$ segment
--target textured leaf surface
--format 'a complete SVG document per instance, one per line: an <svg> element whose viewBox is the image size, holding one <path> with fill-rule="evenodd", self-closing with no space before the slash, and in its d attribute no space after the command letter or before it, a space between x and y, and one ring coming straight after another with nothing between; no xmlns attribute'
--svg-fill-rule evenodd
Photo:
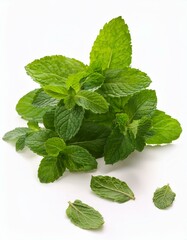
<svg viewBox="0 0 187 240"><path fill-rule="evenodd" d="M126 135L122 134L118 129L114 129L108 138L105 145L104 154L105 163L108 164L113 164L118 161L127 158L129 154L133 152L135 150L135 146L134 137L133 139L129 132L126 133Z"/></svg>
<svg viewBox="0 0 187 240"><path fill-rule="evenodd" d="M99 63L99 65L102 69L111 68L117 69L121 69L130 65L131 61L132 48L131 47L131 40L128 28L124 21L121 17L118 17L113 19L109 22L105 24L103 28L100 32L95 41L90 54L90 63L92 66L95 62Z"/></svg>
<svg viewBox="0 0 187 240"><path fill-rule="evenodd" d="M103 156L104 150L104 146L106 142L106 140L110 133L110 128L96 124L95 124L92 122L87 122L89 123L84 123L81 127L79 131L74 138L71 139L70 143L76 145L80 146L88 150L94 157L98 158Z"/></svg>
<svg viewBox="0 0 187 240"><path fill-rule="evenodd" d="M132 191L125 182L122 181L114 177L106 176L92 176L91 182L90 185L93 192L94 192L101 197L107 199L117 202L122 203L130 200L131 199L135 199Z"/></svg>
<svg viewBox="0 0 187 240"><path fill-rule="evenodd" d="M56 133L50 130L42 130L35 132L31 133L26 137L25 144L31 150L39 155L43 156L47 155L46 149L45 147L45 143L49 138L56 137Z"/></svg>
<svg viewBox="0 0 187 240"><path fill-rule="evenodd" d="M45 127L45 128L53 130L55 130L54 123L54 119L56 108L54 108L49 110L44 114L43 119L43 123Z"/></svg>
<svg viewBox="0 0 187 240"><path fill-rule="evenodd" d="M87 171L92 170L97 168L97 162L93 156L85 149L79 146L71 145L73 146L68 146L65 148L63 152L65 155L64 163L67 168L71 171L73 172L82 171Z"/></svg>
<svg viewBox="0 0 187 240"><path fill-rule="evenodd" d="M85 109L89 110L95 113L104 113L108 111L108 104L104 98L99 94L95 92L85 91L87 90L81 90L76 96L76 103L80 106L81 106Z"/></svg>
<svg viewBox="0 0 187 240"><path fill-rule="evenodd" d="M69 202L69 205L66 211L66 213L71 222L77 226L84 229L97 229L101 227L104 223L104 221L102 215L92 207L84 203L79 200L75 200L73 203Z"/></svg>
<svg viewBox="0 0 187 240"><path fill-rule="evenodd" d="M126 106L124 111L127 113L130 119L130 120L135 119L139 119L144 116L151 116L153 115L156 108L157 102L156 92L153 90L142 90L141 92L137 93L131 97Z"/></svg>
<svg viewBox="0 0 187 240"><path fill-rule="evenodd" d="M39 89L36 93L32 104L36 107L43 107L41 108L49 107L53 107L57 105L59 101L49 96L49 95L45 93L43 89Z"/></svg>
<svg viewBox="0 0 187 240"><path fill-rule="evenodd" d="M95 90L99 89L102 85L104 81L104 76L102 74L95 72L93 73L92 73L87 77L86 78L83 83L82 86L85 90L95 91Z"/></svg>
<svg viewBox="0 0 187 240"><path fill-rule="evenodd" d="M54 98L59 99L61 99L65 98L68 94L67 90L64 86L60 85L54 85L50 84L52 85L47 85L43 87L44 91L49 95Z"/></svg>
<svg viewBox="0 0 187 240"><path fill-rule="evenodd" d="M152 126L150 130L149 134L146 141L147 144L158 144L171 143L172 141L178 139L182 131L182 129L179 122L175 119L161 111L157 110L156 110L152 118Z"/></svg>
<svg viewBox="0 0 187 240"><path fill-rule="evenodd" d="M24 149L25 145L26 134L21 136L20 136L16 142L16 151L20 151Z"/></svg>
<svg viewBox="0 0 187 240"><path fill-rule="evenodd" d="M58 156L59 152L63 150L66 146L66 145L63 139L62 139L58 137L51 137L53 138L49 138L46 142L45 144L46 152L51 156Z"/></svg>
<svg viewBox="0 0 187 240"><path fill-rule="evenodd" d="M38 171L38 175L40 182L44 183L48 183L53 182L63 175L65 168L63 164L62 160L57 157L51 156L45 156L41 161Z"/></svg>
<svg viewBox="0 0 187 240"><path fill-rule="evenodd" d="M72 109L67 109L63 106L59 106L56 110L54 119L54 123L56 131L60 137L64 139L65 141L70 139L77 133L81 126L84 115L84 111L82 107L79 107L77 106Z"/></svg>
<svg viewBox="0 0 187 240"><path fill-rule="evenodd" d="M68 76L77 72L84 70L85 67L83 63L74 59L59 55L54 55L56 56L47 56L43 58L34 61L29 64L25 67L27 74L32 77L33 80L39 83L43 86L51 84L56 84L65 85L65 82Z"/></svg>
<svg viewBox="0 0 187 240"><path fill-rule="evenodd" d="M162 187L157 189L154 193L153 200L155 206L160 209L164 209L172 205L172 204L175 199L176 194L173 192L169 185L166 185Z"/></svg>
<svg viewBox="0 0 187 240"><path fill-rule="evenodd" d="M105 81L101 88L102 92L106 95L113 97L124 97L130 95L131 95L144 89L149 86L151 82L150 78L144 73L137 69L130 68L126 68L123 70L107 70L105 76Z"/></svg>
<svg viewBox="0 0 187 240"><path fill-rule="evenodd" d="M8 141L15 141L19 139L19 137L20 137L26 134L27 133L33 132L32 131L32 130L28 128L24 127L18 127L20 128L15 128L15 129L8 132L3 136L3 140Z"/></svg>
<svg viewBox="0 0 187 240"><path fill-rule="evenodd" d="M43 114L44 116L45 112L49 109L49 107L43 108L40 107L40 108L37 107L32 104L34 100L35 96L35 95L38 91L38 89L37 89L28 93L21 98L18 102L16 106L16 109L19 115L23 118L27 120L32 120L40 122L42 122Z"/></svg>

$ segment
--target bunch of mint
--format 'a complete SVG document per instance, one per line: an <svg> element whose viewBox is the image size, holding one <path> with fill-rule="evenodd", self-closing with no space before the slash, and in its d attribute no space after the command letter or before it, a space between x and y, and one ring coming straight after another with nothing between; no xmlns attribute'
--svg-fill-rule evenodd
<svg viewBox="0 0 187 240"><path fill-rule="evenodd" d="M25 67L27 74L35 81L39 83L40 87L28 93L21 98L17 104L16 109L19 115L24 119L28 121L28 127L19 127L5 134L3 139L7 141L16 141L16 150L19 151L27 147L35 153L39 155L43 156L39 167L38 174L40 181L46 183L55 181L62 176L67 168L70 172L89 171L97 168L96 158L104 157L106 164L113 164L128 157L135 150L142 151L147 144L164 144L169 143L178 138L182 130L178 121L156 108L157 104L157 98L154 90L147 89L151 82L147 74L137 69L130 67L132 51L130 34L127 26L122 18L118 17L113 19L102 28L93 45L90 55L90 65L88 66L77 60L58 55L45 57L34 61Z"/></svg>

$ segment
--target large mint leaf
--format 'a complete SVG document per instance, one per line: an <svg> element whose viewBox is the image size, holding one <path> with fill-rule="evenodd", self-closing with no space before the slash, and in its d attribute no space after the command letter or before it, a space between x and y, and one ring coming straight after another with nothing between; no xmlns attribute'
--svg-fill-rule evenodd
<svg viewBox="0 0 187 240"><path fill-rule="evenodd" d="M103 28L100 32L95 41L90 54L90 62L91 66L96 64L97 62L97 66L101 67L103 69L111 68L114 69L121 69L130 65L131 61L132 48L131 47L131 40L129 31L127 26L124 21L124 20L120 17L112 19L109 23L105 24Z"/></svg>
<svg viewBox="0 0 187 240"><path fill-rule="evenodd" d="M84 109L81 107L76 106L72 109L67 109L63 106L58 106L60 107L57 107L54 118L54 123L56 131L60 137L64 139L65 141L70 139L77 133L81 126L84 115Z"/></svg>
<svg viewBox="0 0 187 240"><path fill-rule="evenodd" d="M177 120L166 114L162 111L156 110L152 118L152 126L148 134L147 135L146 143L149 144L158 144L171 143L172 141L178 139L182 131L181 125L180 124Z"/></svg>
<svg viewBox="0 0 187 240"><path fill-rule="evenodd" d="M72 144L80 146L88 150L94 157L98 158L103 156L105 143L106 143L106 140L110 133L110 128L103 125L103 126L96 124L92 122L84 122L79 131L76 135L76 136L71 139L70 144Z"/></svg>
<svg viewBox="0 0 187 240"><path fill-rule="evenodd" d="M85 149L79 146L71 145L73 146L68 146L64 149L63 154L65 154L64 164L71 172L88 171L92 170L97 168L97 162L93 156Z"/></svg>
<svg viewBox="0 0 187 240"><path fill-rule="evenodd" d="M164 209L167 208L172 205L172 204L175 199L176 194L173 192L169 185L169 184L164 186L160 188L159 188L154 192L153 201L155 206L160 209Z"/></svg>
<svg viewBox="0 0 187 240"><path fill-rule="evenodd" d="M62 159L57 157L51 156L45 156L41 161L38 171L38 175L40 182L44 183L48 183L53 182L62 176L65 170Z"/></svg>
<svg viewBox="0 0 187 240"><path fill-rule="evenodd" d="M47 106L43 108L34 106L33 103L33 102L38 91L38 89L37 89L28 93L21 98L18 102L16 106L16 109L19 115L23 118L27 120L33 120L38 122L42 122L43 115L45 114L45 113L50 107Z"/></svg>
<svg viewBox="0 0 187 240"><path fill-rule="evenodd" d="M156 92L153 90L142 90L142 91L132 96L126 105L124 109L124 110L128 115L130 119L131 120L135 119L133 120L139 119L144 116L151 116L153 115L156 108L157 102Z"/></svg>
<svg viewBox="0 0 187 240"><path fill-rule="evenodd" d="M55 55L53 56L47 56L40 59L36 60L29 64L25 67L27 74L31 76L33 80L37 82L43 86L51 84L55 84L64 85L67 78L70 74L72 74L76 73L85 69L85 65L79 61L74 59L59 55Z"/></svg>
<svg viewBox="0 0 187 240"><path fill-rule="evenodd" d="M15 128L15 129L8 132L3 136L3 140L8 141L15 141L19 139L19 137L20 137L28 133L32 132L32 130L28 128L24 127L18 127L20 128Z"/></svg>
<svg viewBox="0 0 187 240"><path fill-rule="evenodd" d="M56 99L51 97L47 94L45 93L43 89L39 89L36 93L34 97L33 102L32 104L37 107L43 107L41 108L50 107L48 106L53 107L57 105L59 101Z"/></svg>
<svg viewBox="0 0 187 240"><path fill-rule="evenodd" d="M122 70L107 70L105 74L105 81L101 88L101 91L106 95L112 97L124 97L130 95L131 95L144 89L150 85L151 81L149 77L148 77L146 73L139 71L141 70L130 68L125 68Z"/></svg>
<svg viewBox="0 0 187 240"><path fill-rule="evenodd" d="M132 137L129 131L127 131L125 135L120 132L118 128L114 129L108 138L106 142L105 148L104 151L104 159L106 164L113 164L118 161L127 158L131 152L132 153L135 149L135 142L133 136Z"/></svg>
<svg viewBox="0 0 187 240"><path fill-rule="evenodd" d="M84 203L79 200L75 200L73 203L69 202L69 205L66 211L66 214L73 224L83 229L87 229L88 230L93 229L97 229L101 227L104 223L104 221L102 216L100 213L90 206Z"/></svg>
<svg viewBox="0 0 187 240"><path fill-rule="evenodd" d="M52 131L47 129L48 130L42 130L35 132L31 133L26 137L25 144L31 150L39 155L43 156L47 155L46 149L45 147L45 143L49 138L56 137L56 133Z"/></svg>
<svg viewBox="0 0 187 240"><path fill-rule="evenodd" d="M135 199L134 195L132 191L125 182L122 181L114 177L106 176L92 176L90 186L93 192L97 194L99 196L103 198L111 200L117 202L122 203L130 200L131 199Z"/></svg>
<svg viewBox="0 0 187 240"><path fill-rule="evenodd" d="M78 105L83 107L84 109L89 110L95 113L104 113L108 111L108 104L104 98L99 94L98 93L84 90L83 90L79 92L78 93L75 98L75 100Z"/></svg>

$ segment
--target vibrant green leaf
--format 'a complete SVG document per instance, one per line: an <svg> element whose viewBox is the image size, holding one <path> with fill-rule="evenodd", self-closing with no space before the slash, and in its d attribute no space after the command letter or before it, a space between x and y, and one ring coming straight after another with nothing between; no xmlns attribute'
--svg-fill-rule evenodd
<svg viewBox="0 0 187 240"><path fill-rule="evenodd" d="M130 119L131 120L135 119L139 119L144 116L152 116L156 108L157 103L157 99L156 94L154 90L142 90L141 92L137 93L131 97L127 104L126 103L125 110L123 110L127 113Z"/></svg>
<svg viewBox="0 0 187 240"><path fill-rule="evenodd" d="M8 132L3 136L3 140L8 141L15 141L19 139L19 137L20 137L26 134L27 133L33 132L32 131L32 130L28 128L24 127L18 127L20 128L15 128L15 129Z"/></svg>
<svg viewBox="0 0 187 240"><path fill-rule="evenodd" d="M47 153L45 147L45 143L49 138L56 137L56 133L52 131L47 129L48 130L42 130L28 134L27 138L26 136L25 145L31 150L39 155L43 156L47 155Z"/></svg>
<svg viewBox="0 0 187 240"><path fill-rule="evenodd" d="M49 156L45 156L41 161L38 171L38 175L40 182L44 183L48 183L53 182L62 176L65 170L62 159L58 158L59 157Z"/></svg>
<svg viewBox="0 0 187 240"><path fill-rule="evenodd" d="M182 131L182 129L180 123L175 119L161 111L157 110L156 110L152 118L152 126L149 133L147 135L146 143L149 144L158 144L171 143L172 141L178 139Z"/></svg>
<svg viewBox="0 0 187 240"><path fill-rule="evenodd" d="M59 101L51 97L47 94L45 93L43 89L39 89L36 93L33 100L32 104L36 107L42 107L40 108L50 107L48 106L53 107L57 105Z"/></svg>
<svg viewBox="0 0 187 240"><path fill-rule="evenodd" d="M16 151L20 151L24 149L25 145L26 134L21 136L20 136L16 142Z"/></svg>
<svg viewBox="0 0 187 240"><path fill-rule="evenodd" d="M38 122L42 122L43 114L44 116L45 112L49 109L49 107L43 108L40 107L40 108L33 106L33 102L35 97L35 95L38 91L38 89L37 89L28 93L21 98L18 102L16 106L17 113L23 118L27 120L33 120Z"/></svg>
<svg viewBox="0 0 187 240"><path fill-rule="evenodd" d="M93 156L85 149L82 147L74 145L70 146L68 146L64 149L63 153L65 156L64 163L67 168L72 172L83 171L89 171L97 168L97 162Z"/></svg>
<svg viewBox="0 0 187 240"><path fill-rule="evenodd" d="M107 70L105 74L105 81L101 88L101 91L106 95L112 97L124 97L130 95L131 95L144 89L148 87L151 82L150 78L144 73L137 69L130 68L126 68L122 70Z"/></svg>
<svg viewBox="0 0 187 240"><path fill-rule="evenodd" d="M27 74L32 77L33 80L37 82L43 86L51 84L55 84L64 85L65 87L65 82L67 78L70 74L72 74L76 73L85 69L85 65L79 61L74 59L68 58L64 56L59 55L55 55L53 56L47 56L40 59L36 60L29 64L25 67Z"/></svg>
<svg viewBox="0 0 187 240"><path fill-rule="evenodd" d="M98 158L103 156L104 152L104 148L106 141L106 140L110 133L110 128L103 125L103 126L89 122L84 122L79 131L76 135L76 136L71 139L70 144L77 145L86 149L95 157Z"/></svg>
<svg viewBox="0 0 187 240"><path fill-rule="evenodd" d="M127 131L125 135L120 132L118 128L114 129L108 138L104 149L104 159L106 164L113 164L118 161L127 158L131 152L132 153L135 149L135 143L134 139L131 135L129 131Z"/></svg>
<svg viewBox="0 0 187 240"><path fill-rule="evenodd" d="M55 130L54 123L54 119L56 108L54 108L49 110L44 114L43 119L43 123L45 127L45 128L53 130Z"/></svg>
<svg viewBox="0 0 187 240"><path fill-rule="evenodd" d="M58 137L51 137L53 138L49 138L45 143L46 153L47 151L48 155L53 156L58 156L59 152L61 152L66 146L65 142L64 141L64 140Z"/></svg>
<svg viewBox="0 0 187 240"><path fill-rule="evenodd" d="M117 202L122 203L130 200L131 199L135 199L134 195L132 191L125 182L122 181L114 177L106 176L92 176L90 186L93 192L97 194L99 196L103 198L111 200Z"/></svg>
<svg viewBox="0 0 187 240"><path fill-rule="evenodd" d="M121 17L118 17L113 19L109 22L105 24L103 28L100 32L95 41L90 54L90 64L91 66L95 64L96 61L97 65L102 67L102 69L112 68L113 69L123 69L124 67L128 67L131 63L131 53L132 55L131 41L130 34L127 26L124 21Z"/></svg>
<svg viewBox="0 0 187 240"><path fill-rule="evenodd" d="M95 72L93 73L92 73L85 78L82 84L83 89L85 90L94 91L100 88L102 85L104 81L104 76L102 74Z"/></svg>
<svg viewBox="0 0 187 240"><path fill-rule="evenodd" d="M50 84L51 85L47 85L43 87L44 90L47 94L56 99L63 99L68 95L68 91L67 90L64 86L60 85L56 85ZM58 105L57 104L55 105L54 106ZM58 103L58 101L56 102Z"/></svg>
<svg viewBox="0 0 187 240"><path fill-rule="evenodd" d="M172 205L172 204L175 199L176 194L173 192L169 185L169 184L164 186L160 188L159 188L154 192L153 201L155 206L160 209L164 209L167 208Z"/></svg>
<svg viewBox="0 0 187 240"><path fill-rule="evenodd" d="M127 114L125 113L117 113L116 116L116 124L120 130L121 133L126 133L127 129L127 125L129 121L129 118Z"/></svg>
<svg viewBox="0 0 187 240"><path fill-rule="evenodd" d="M104 223L104 221L102 216L100 213L90 206L84 203L83 203L79 200L75 200L73 203L69 202L69 205L66 211L66 214L73 224L83 229L87 229L88 230L93 229L97 229L101 227Z"/></svg>
<svg viewBox="0 0 187 240"><path fill-rule="evenodd" d="M59 106L56 110L54 119L54 123L56 131L60 137L64 139L65 141L70 139L79 131L84 115L84 109L81 107L76 106L72 109L67 109L63 106Z"/></svg>
<svg viewBox="0 0 187 240"><path fill-rule="evenodd" d="M28 120L27 125L31 130L35 131L40 130L40 126L39 126L37 121L29 121Z"/></svg>
<svg viewBox="0 0 187 240"><path fill-rule="evenodd" d="M69 76L66 82L66 85L67 89L72 88L76 91L74 92L78 92L79 91L81 87L80 83L81 79L87 77L87 75L90 73L87 73L86 69L85 71L76 73L77 74L73 74Z"/></svg>
<svg viewBox="0 0 187 240"><path fill-rule="evenodd" d="M83 90L77 93L75 100L78 105L83 107L84 109L89 110L95 113L104 113L108 111L108 104L104 98L99 94L95 92L91 92L86 90Z"/></svg>
<svg viewBox="0 0 187 240"><path fill-rule="evenodd" d="M119 112L119 113L124 111L124 108L131 96L129 95L130 96L122 97L112 97L106 96L105 98L110 105L110 106L115 112Z"/></svg>

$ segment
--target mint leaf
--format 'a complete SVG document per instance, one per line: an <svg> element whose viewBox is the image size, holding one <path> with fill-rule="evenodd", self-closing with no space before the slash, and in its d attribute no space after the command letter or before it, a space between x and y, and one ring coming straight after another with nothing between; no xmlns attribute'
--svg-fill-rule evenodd
<svg viewBox="0 0 187 240"><path fill-rule="evenodd" d="M128 115L130 119L130 120L135 119L139 119L144 116L152 116L155 110L156 110L157 100L156 94L154 90L144 90L132 96L126 105L124 110Z"/></svg>
<svg viewBox="0 0 187 240"><path fill-rule="evenodd" d="M39 155L43 156L47 155L46 149L45 147L45 143L49 138L56 137L56 133L50 130L42 130L28 134L25 140L25 144L30 150Z"/></svg>
<svg viewBox="0 0 187 240"><path fill-rule="evenodd" d="M152 126L148 134L147 135L146 143L149 144L156 144L171 143L172 141L178 139L182 131L181 125L180 124L177 120L166 114L162 111L156 110L152 118Z"/></svg>
<svg viewBox="0 0 187 240"><path fill-rule="evenodd" d="M38 171L38 177L41 183L48 183L53 182L62 176L65 170L62 159L58 158L59 157L49 156L45 156L41 161Z"/></svg>
<svg viewBox="0 0 187 240"><path fill-rule="evenodd" d="M52 108L54 109L49 110L44 114L43 119L43 123L45 127L45 128L53 130L55 130L54 123L54 119L56 108Z"/></svg>
<svg viewBox="0 0 187 240"><path fill-rule="evenodd" d="M15 129L8 132L3 136L3 140L6 141L15 141L17 140L24 135L28 133L32 132L32 130L28 128L24 127L18 127L20 128L15 128Z"/></svg>
<svg viewBox="0 0 187 240"><path fill-rule="evenodd" d="M92 73L86 77L83 81L82 86L84 90L87 90L94 91L100 88L102 85L104 81L104 76L102 74L95 72L93 73Z"/></svg>
<svg viewBox="0 0 187 240"><path fill-rule="evenodd" d="M34 97L33 102L32 101L33 106L38 107L44 108L47 107L53 107L57 105L59 101L51 97L47 94L45 93L43 89L39 89L36 93Z"/></svg>
<svg viewBox="0 0 187 240"><path fill-rule="evenodd" d="M131 96L129 95L130 96L122 97L111 97L107 96L107 98L105 95L105 98L110 105L110 106L114 112L118 113L119 111L119 113L124 112L124 108Z"/></svg>
<svg viewBox="0 0 187 240"><path fill-rule="evenodd" d="M155 206L160 209L164 209L167 208L172 205L172 204L175 199L176 194L173 192L169 185L169 184L164 186L160 188L159 188L154 192L153 201Z"/></svg>
<svg viewBox="0 0 187 240"><path fill-rule="evenodd" d="M128 28L124 21L121 17L120 17L112 19L109 23L105 24L103 28L100 32L95 41L90 54L90 64L91 66L95 64L95 62L104 70L108 68L117 69L122 69L129 66L131 63L131 57L132 51L131 44L131 40Z"/></svg>
<svg viewBox="0 0 187 240"><path fill-rule="evenodd" d="M20 151L24 149L25 145L26 134L21 136L20 136L16 142L16 151Z"/></svg>
<svg viewBox="0 0 187 240"><path fill-rule="evenodd" d="M92 176L90 186L93 192L97 194L99 196L103 198L111 200L117 202L122 203L130 200L131 199L135 199L134 195L132 191L125 182L122 181L114 177L106 176Z"/></svg>
<svg viewBox="0 0 187 240"><path fill-rule="evenodd" d="M61 151L66 147L66 145L63 139L56 137L51 137L53 138L49 138L45 143L46 152L51 156L58 156Z"/></svg>
<svg viewBox="0 0 187 240"><path fill-rule="evenodd" d="M66 211L66 214L73 224L83 229L87 229L88 230L93 229L97 229L101 227L104 223L104 221L102 216L100 213L90 206L84 203L79 200L75 200L74 203L69 202L69 205Z"/></svg>
<svg viewBox="0 0 187 240"><path fill-rule="evenodd" d="M84 109L80 107L76 106L72 109L67 109L63 106L58 106L60 107L57 107L54 118L54 123L56 131L60 137L64 139L65 141L70 139L77 133L81 126L84 115Z"/></svg>
<svg viewBox="0 0 187 240"><path fill-rule="evenodd" d="M63 153L65 156L64 163L67 169L68 168L70 172L84 171L89 171L97 168L97 162L93 156L85 149L79 146L71 145L73 146L68 146L64 149Z"/></svg>
<svg viewBox="0 0 187 240"><path fill-rule="evenodd" d="M28 120L27 125L31 130L36 131L40 130L40 127L37 121L29 121Z"/></svg>
<svg viewBox="0 0 187 240"><path fill-rule="evenodd" d="M65 84L67 77L71 74L73 74L84 70L85 68L84 64L79 61L59 55L56 55L52 56L47 56L40 59L36 60L29 64L25 67L27 73L33 80L37 82L43 86L51 84L57 84L65 86Z"/></svg>
<svg viewBox="0 0 187 240"><path fill-rule="evenodd" d="M124 97L130 95L131 95L142 90L146 88L150 85L151 81L149 77L144 73L137 69L129 68L125 68L122 70L115 69L111 70L107 70L105 74L105 81L101 88L101 91L106 95L112 97Z"/></svg>
<svg viewBox="0 0 187 240"><path fill-rule="evenodd" d="M104 150L104 159L106 164L113 164L118 161L127 158L131 152L132 153L135 149L135 142L133 137L129 131L127 131L125 135L120 132L119 129L115 128L110 135L107 140L106 143Z"/></svg>
<svg viewBox="0 0 187 240"><path fill-rule="evenodd" d="M68 94L68 92L66 88L61 85L55 85L49 84L51 85L47 85L43 87L44 90L47 94L56 99L64 99Z"/></svg>
<svg viewBox="0 0 187 240"><path fill-rule="evenodd" d="M83 107L83 108L91 111L95 113L104 113L108 111L108 104L104 98L99 94L95 92L85 91L87 90L83 90L79 92L78 93L75 97L75 100L78 105Z"/></svg>
<svg viewBox="0 0 187 240"><path fill-rule="evenodd" d="M93 156L97 158L102 157L104 153L104 148L106 141L107 137L109 136L110 132L111 131L109 127L103 126L96 124L91 123L93 122L85 122L81 127L78 133L70 140L70 144L77 145L84 148L88 150L92 155Z"/></svg>
<svg viewBox="0 0 187 240"><path fill-rule="evenodd" d="M33 106L33 102L35 97L35 95L38 91L38 89L37 89L28 93L21 98L18 102L16 106L16 110L19 115L26 120L33 120L38 122L42 122L43 114L44 116L45 112L49 109L49 107L41 108L40 106L40 108Z"/></svg>

